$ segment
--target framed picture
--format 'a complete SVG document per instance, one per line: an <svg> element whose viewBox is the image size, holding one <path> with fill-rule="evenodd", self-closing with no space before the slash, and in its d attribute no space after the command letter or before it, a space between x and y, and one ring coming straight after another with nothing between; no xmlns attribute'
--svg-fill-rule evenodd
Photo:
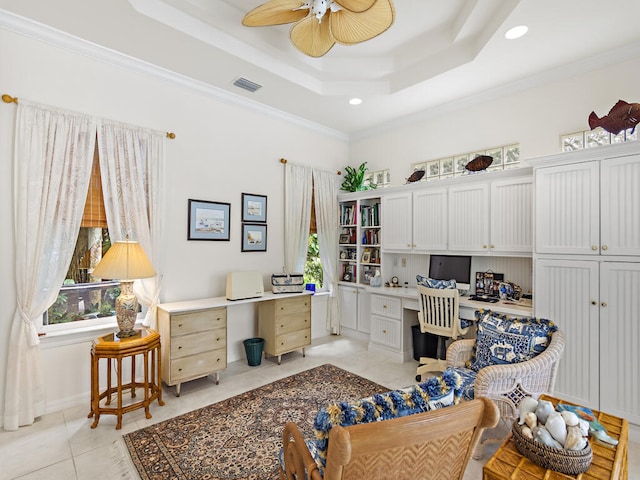
<svg viewBox="0 0 640 480"><path fill-rule="evenodd" d="M267 219L267 196L259 195L244 193L242 193L242 222L266 223Z"/></svg>
<svg viewBox="0 0 640 480"><path fill-rule="evenodd" d="M258 224L242 223L242 245L241 252L254 251L267 252L267 224Z"/></svg>
<svg viewBox="0 0 640 480"><path fill-rule="evenodd" d="M339 238L339 243L344 244L348 244L350 239L350 236L347 234L341 234Z"/></svg>
<svg viewBox="0 0 640 480"><path fill-rule="evenodd" d="M363 251L361 262L364 263L370 263L371 261L371 255L370 251L365 251L364 253Z"/></svg>
<svg viewBox="0 0 640 480"><path fill-rule="evenodd" d="M215 202L189 199L188 204L188 240L195 240L230 241L230 203Z"/></svg>

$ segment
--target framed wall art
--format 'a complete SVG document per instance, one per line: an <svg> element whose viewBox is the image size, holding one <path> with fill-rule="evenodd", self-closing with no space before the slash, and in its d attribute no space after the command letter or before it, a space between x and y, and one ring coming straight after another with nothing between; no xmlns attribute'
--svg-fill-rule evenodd
<svg viewBox="0 0 640 480"><path fill-rule="evenodd" d="M242 193L242 222L263 223L267 223L267 197L262 195Z"/></svg>
<svg viewBox="0 0 640 480"><path fill-rule="evenodd" d="M230 241L230 203L217 202L188 199L188 240Z"/></svg>
<svg viewBox="0 0 640 480"><path fill-rule="evenodd" d="M243 252L254 251L267 252L267 224L260 224L242 223L242 244L241 251Z"/></svg>

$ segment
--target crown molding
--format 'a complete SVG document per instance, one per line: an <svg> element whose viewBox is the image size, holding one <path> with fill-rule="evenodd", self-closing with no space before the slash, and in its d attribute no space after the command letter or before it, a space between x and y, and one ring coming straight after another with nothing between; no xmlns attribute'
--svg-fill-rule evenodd
<svg viewBox="0 0 640 480"><path fill-rule="evenodd" d="M327 136L333 137L339 140L348 141L350 137L345 133L271 107L192 78L100 45L5 10L0 9L0 28L35 39L56 47L99 61L127 69L134 72L144 74L154 78L172 83L218 100L267 115Z"/></svg>

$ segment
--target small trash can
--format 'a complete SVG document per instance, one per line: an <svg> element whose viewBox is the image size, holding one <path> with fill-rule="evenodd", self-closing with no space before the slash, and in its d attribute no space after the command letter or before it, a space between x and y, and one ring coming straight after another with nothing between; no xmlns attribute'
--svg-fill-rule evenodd
<svg viewBox="0 0 640 480"><path fill-rule="evenodd" d="M421 357L436 358L439 336L428 333L421 333L419 325L412 325L413 351L413 356L414 360L419 362Z"/></svg>
<svg viewBox="0 0 640 480"><path fill-rule="evenodd" d="M260 338L251 338L243 341L244 346L249 367L250 366L257 366L261 364L262 355L264 346L264 339Z"/></svg>

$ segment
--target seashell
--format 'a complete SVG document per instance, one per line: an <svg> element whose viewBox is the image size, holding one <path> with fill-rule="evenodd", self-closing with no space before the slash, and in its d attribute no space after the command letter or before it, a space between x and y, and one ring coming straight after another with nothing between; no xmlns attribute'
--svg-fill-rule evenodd
<svg viewBox="0 0 640 480"><path fill-rule="evenodd" d="M565 449L576 450L581 450L585 448L587 443L587 438L583 436L581 432L580 427L576 425L577 426L568 426L567 431L566 439L564 445Z"/></svg>
<svg viewBox="0 0 640 480"><path fill-rule="evenodd" d="M588 421L583 419L579 418L578 423L582 436L587 437L589 432L590 426Z"/></svg>
<svg viewBox="0 0 640 480"><path fill-rule="evenodd" d="M561 414L567 426L577 426L578 424L579 419L577 415L573 412L569 411L562 411Z"/></svg>
<svg viewBox="0 0 640 480"><path fill-rule="evenodd" d="M536 426L532 431L534 438L534 440L545 445L556 448L562 449L562 445L555 440L544 426Z"/></svg>
<svg viewBox="0 0 640 480"><path fill-rule="evenodd" d="M533 412L528 412L525 416L525 421L527 425L530 429L532 429L537 426L537 417L535 413Z"/></svg>
<svg viewBox="0 0 640 480"><path fill-rule="evenodd" d="M546 424L547 419L549 415L555 411L553 404L549 401L545 400L539 400L538 404L535 412L538 419L541 423Z"/></svg>
<svg viewBox="0 0 640 480"><path fill-rule="evenodd" d="M523 425L525 421L525 415L530 412L535 412L538 402L535 398L531 397L524 397L518 406L519 411L520 415L519 420L519 425Z"/></svg>
<svg viewBox="0 0 640 480"><path fill-rule="evenodd" d="M562 416L559 412L554 412L548 416L545 426L553 438L557 441L564 447L567 434L567 426Z"/></svg>
<svg viewBox="0 0 640 480"><path fill-rule="evenodd" d="M532 431L529 427L525 426L521 428L521 431L522 435L528 438L533 440L533 435Z"/></svg>

